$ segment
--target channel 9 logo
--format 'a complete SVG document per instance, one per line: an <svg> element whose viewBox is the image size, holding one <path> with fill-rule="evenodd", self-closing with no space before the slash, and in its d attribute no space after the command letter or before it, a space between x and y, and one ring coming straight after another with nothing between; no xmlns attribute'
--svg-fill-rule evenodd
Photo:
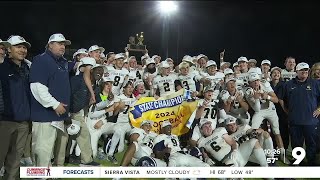
<svg viewBox="0 0 320 180"><path fill-rule="evenodd" d="M306 153L304 149L301 147L297 147L293 149L292 152L292 157L296 159L295 160L293 163L293 165L298 165L302 162L305 157Z"/></svg>

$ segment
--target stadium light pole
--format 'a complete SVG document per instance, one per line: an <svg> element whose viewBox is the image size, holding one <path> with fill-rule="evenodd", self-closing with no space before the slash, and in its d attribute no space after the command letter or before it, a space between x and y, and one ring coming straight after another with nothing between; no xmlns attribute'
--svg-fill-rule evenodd
<svg viewBox="0 0 320 180"><path fill-rule="evenodd" d="M166 45L166 58L168 58L168 49L169 43L168 45L169 39L168 40L169 31L169 27L168 27L170 22L170 18L172 14L176 13L178 10L178 4L174 1L159 1L158 4L158 9L160 13L164 18L163 27L165 39Z"/></svg>

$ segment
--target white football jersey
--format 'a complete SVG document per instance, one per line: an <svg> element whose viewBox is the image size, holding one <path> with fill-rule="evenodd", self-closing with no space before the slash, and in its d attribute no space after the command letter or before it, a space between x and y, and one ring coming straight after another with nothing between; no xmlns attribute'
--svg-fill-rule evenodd
<svg viewBox="0 0 320 180"><path fill-rule="evenodd" d="M112 93L117 96L120 95L120 90L124 82L125 78L125 77L129 75L129 71L127 69L123 68L120 70L116 69L113 67L108 69L109 77L113 80Z"/></svg>
<svg viewBox="0 0 320 180"><path fill-rule="evenodd" d="M235 117L240 116L246 116L247 111L243 108L242 108L240 104L237 100L235 96L232 97L233 101L231 103L231 107L229 113L227 113ZM231 95L230 94L227 90L222 90L220 94L220 96L224 103L225 102L226 102ZM238 92L243 98L245 98L244 95L242 88L237 88L236 93Z"/></svg>
<svg viewBox="0 0 320 180"><path fill-rule="evenodd" d="M208 107L204 109L204 113L202 113L201 118L201 120L205 119L209 120L215 124L217 124L217 117L218 111L217 113L218 107L218 102L215 100L211 100L211 102L209 102ZM202 105L204 103L204 99L200 99L198 105L198 107Z"/></svg>
<svg viewBox="0 0 320 180"><path fill-rule="evenodd" d="M167 76L164 76L158 75L154 78L153 83L153 88L156 89L158 88L160 92L160 96L165 96L171 94L175 92L175 86L174 81L178 79L177 75L173 73L172 73Z"/></svg>
<svg viewBox="0 0 320 180"><path fill-rule="evenodd" d="M297 76L296 72L290 72L285 69L282 69L281 76L281 77L284 81L288 81L296 77Z"/></svg>
<svg viewBox="0 0 320 180"><path fill-rule="evenodd" d="M129 76L129 80L133 81L134 82L137 80L142 80L143 72L143 70L141 70L130 68Z"/></svg>
<svg viewBox="0 0 320 180"><path fill-rule="evenodd" d="M172 148L171 149L171 150L170 154L177 153L175 152L181 151L180 144L178 137L179 136L177 136L173 134L169 135L163 134L159 134L154 140L154 144L157 145L155 144L162 142L160 141L164 141L165 148L166 147Z"/></svg>
<svg viewBox="0 0 320 180"><path fill-rule="evenodd" d="M139 134L137 141L139 147L136 151L134 155L135 158L138 159L139 159L144 156L149 156L152 154L153 150L153 145L154 147L153 141L157 135L157 134L153 132L147 133L142 129L140 128L133 128L130 133L130 135L133 134Z"/></svg>
<svg viewBox="0 0 320 180"><path fill-rule="evenodd" d="M180 80L183 87L184 88L187 90L194 91L196 91L196 81L200 81L201 77L202 76L195 74L197 73L190 73L187 75L181 75L181 74L178 76L178 80Z"/></svg>
<svg viewBox="0 0 320 180"><path fill-rule="evenodd" d="M157 69L154 73L144 72L143 73L143 77L142 75L143 80L146 80L148 77L149 75L151 78L155 78L158 74L158 73Z"/></svg>
<svg viewBox="0 0 320 180"><path fill-rule="evenodd" d="M228 144L226 142L223 137L224 134L227 134L227 132L225 128L221 127L216 129L215 129L211 135L207 137L203 137L199 139L198 143L198 147L202 147L216 159L216 160L221 161L231 150L231 146Z"/></svg>
<svg viewBox="0 0 320 180"><path fill-rule="evenodd" d="M272 88L270 83L264 80L262 80L260 84L260 87L258 91L261 93L265 93L274 92ZM252 108L254 104L254 102L253 95L255 91L250 87L246 87L244 91L245 91L245 96L249 103ZM274 105L272 101L268 100L260 99L261 110L266 109L268 109L270 107L274 108Z"/></svg>
<svg viewBox="0 0 320 180"><path fill-rule="evenodd" d="M216 72L214 76L213 74L213 76L208 74L208 73L203 74L203 77L210 80L211 84L211 86L216 86L214 85L218 84L222 79L223 81L225 76L224 73L218 72Z"/></svg>
<svg viewBox="0 0 320 180"><path fill-rule="evenodd" d="M237 131L231 134L229 134L234 140L238 142L239 139L245 135L246 135L248 130L252 128L248 125L238 125L238 127Z"/></svg>
<svg viewBox="0 0 320 180"><path fill-rule="evenodd" d="M243 73L239 74L236 78L236 80L238 80L238 83L243 83L243 85L248 84L248 73ZM235 82L237 83L237 81Z"/></svg>
<svg viewBox="0 0 320 180"><path fill-rule="evenodd" d="M116 99L119 101L121 101L125 103L125 107L124 111L119 112L117 119L117 123L129 123L129 111L130 107L133 107L135 102L136 102L136 98L132 95L132 97L128 97L123 94L122 94Z"/></svg>

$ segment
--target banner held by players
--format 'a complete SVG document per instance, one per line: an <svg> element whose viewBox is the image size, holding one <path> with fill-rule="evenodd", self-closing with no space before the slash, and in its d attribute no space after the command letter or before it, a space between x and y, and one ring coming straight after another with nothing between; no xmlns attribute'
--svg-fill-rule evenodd
<svg viewBox="0 0 320 180"><path fill-rule="evenodd" d="M141 122L144 120L150 120L154 121L153 128L152 130L157 133L159 133L162 122L168 120L172 123L172 133L178 135L178 136L188 132L189 128L188 127L192 122L195 116L195 112L197 105L198 101L191 100L191 92L184 89L182 89L165 97L162 97L157 100L153 97L142 97L135 103L134 107L130 109L129 117L131 122L134 127L139 127Z"/></svg>

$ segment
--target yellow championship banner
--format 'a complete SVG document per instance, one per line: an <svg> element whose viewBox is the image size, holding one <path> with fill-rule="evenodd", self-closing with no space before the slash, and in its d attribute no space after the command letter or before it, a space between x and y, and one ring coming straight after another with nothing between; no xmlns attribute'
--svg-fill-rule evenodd
<svg viewBox="0 0 320 180"><path fill-rule="evenodd" d="M129 116L131 123L134 127L140 127L140 123L144 120L150 120L154 122L152 131L159 133L162 122L167 120L171 122L172 126L172 133L179 136L180 135L187 133L194 119L198 101L192 99L190 91L182 89L165 97L161 97L157 100L153 97L144 97L140 98L130 110Z"/></svg>

